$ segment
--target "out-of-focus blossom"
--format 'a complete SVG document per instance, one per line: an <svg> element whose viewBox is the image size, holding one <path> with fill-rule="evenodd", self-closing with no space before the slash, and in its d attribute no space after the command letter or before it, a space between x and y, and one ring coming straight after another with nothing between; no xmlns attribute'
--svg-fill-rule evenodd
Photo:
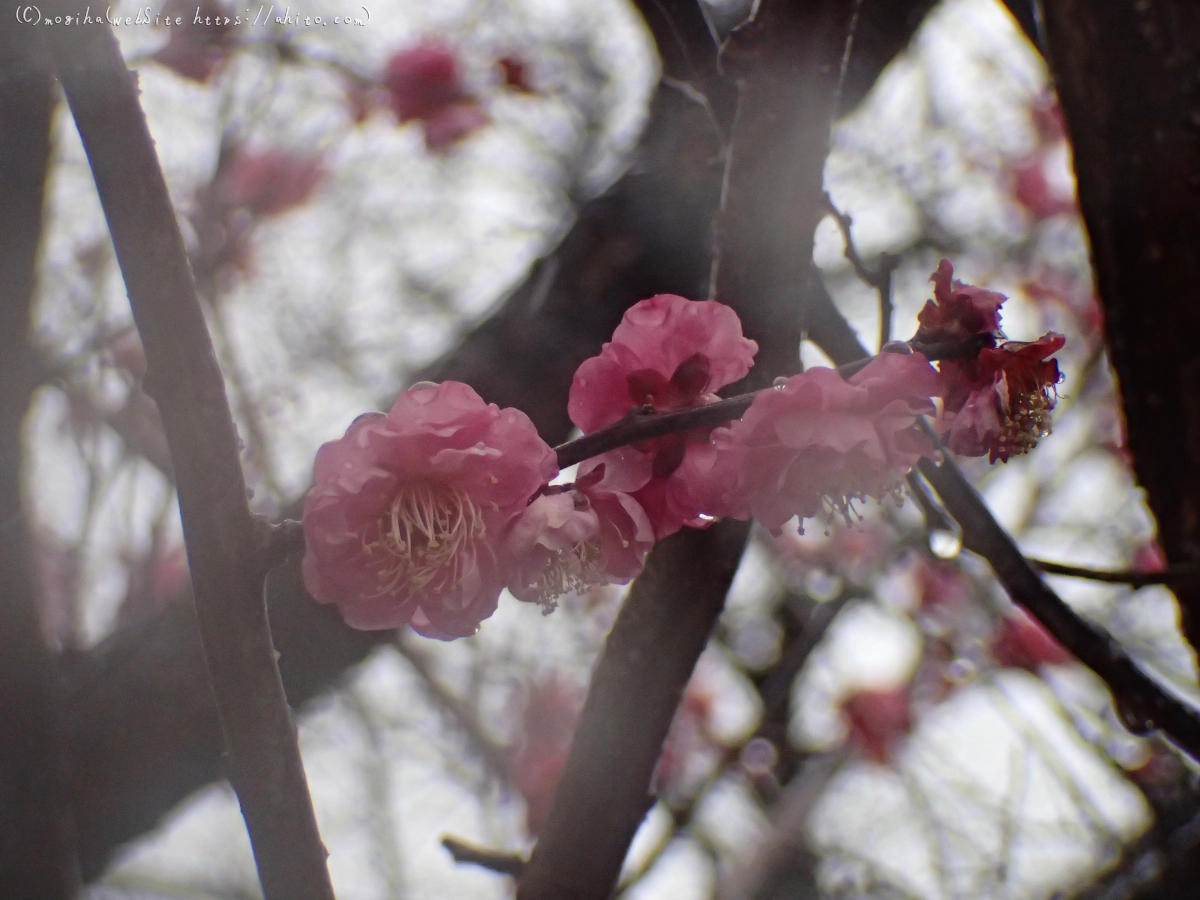
<svg viewBox="0 0 1200 900"><path fill-rule="evenodd" d="M526 825L530 834L536 835L545 823L568 756L583 700L582 693L559 677L551 675L536 680L530 685L523 716L522 734L510 764L510 774L514 785L524 798L526 805Z"/></svg>
<svg viewBox="0 0 1200 900"><path fill-rule="evenodd" d="M944 412L938 427L947 446L953 452L968 456L987 455L992 463L1029 452L1051 429L1051 413L1057 401L1056 386L1062 378L1057 363L1051 356L1064 346L1065 338L1060 334L1049 333L1033 342L1008 341L995 348L985 348L975 360L944 360L940 367L946 389Z"/></svg>
<svg viewBox="0 0 1200 900"><path fill-rule="evenodd" d="M1060 665L1072 662L1074 658L1042 625L1020 610L1015 610L1005 617L990 645L992 654L998 664L1005 667L1025 669L1034 673L1042 665Z"/></svg>
<svg viewBox="0 0 1200 900"><path fill-rule="evenodd" d="M215 186L220 204L227 209L243 209L257 216L277 215L302 204L309 199L324 175L321 160L316 157L293 154L280 150L268 150L260 152L239 151L224 166Z"/></svg>
<svg viewBox="0 0 1200 900"><path fill-rule="evenodd" d="M900 741L911 732L914 722L911 693L907 687L866 690L855 692L842 703L842 712L848 722L850 741L870 759L885 765L890 762Z"/></svg>
<svg viewBox="0 0 1200 900"><path fill-rule="evenodd" d="M1029 107L1030 116L1040 141L1044 144L1057 144L1066 138L1065 124L1061 106L1056 98L1051 92L1047 91L1036 99Z"/></svg>
<svg viewBox="0 0 1200 900"><path fill-rule="evenodd" d="M1164 552L1156 540L1140 545L1135 551L1132 563L1133 571L1154 573L1163 572L1167 569L1168 561Z"/></svg>
<svg viewBox="0 0 1200 900"><path fill-rule="evenodd" d="M1036 222L1064 213L1071 213L1077 209L1074 195L1052 184L1046 170L1049 161L1044 156L1036 156L1014 166L1010 170L1012 196L1029 214Z"/></svg>
<svg viewBox="0 0 1200 900"><path fill-rule="evenodd" d="M111 339L105 348L104 355L109 363L115 367L124 370L136 380L140 381L145 374L147 365L144 348L141 342L139 334L135 328L131 327L122 331Z"/></svg>
<svg viewBox="0 0 1200 900"><path fill-rule="evenodd" d="M868 497L880 499L890 494L920 457L934 452L930 440L916 427L916 417L934 411L931 398L940 392L938 375L923 356L884 353L847 380L834 369L814 368L791 378L779 388L760 392L741 421L714 431L708 451L696 455L696 470L687 472L705 495L703 510L713 516L752 517L769 529L778 529L793 516L805 518L836 511L849 518L853 499Z"/></svg>
<svg viewBox="0 0 1200 900"><path fill-rule="evenodd" d="M207 83L226 58L231 37L233 13L219 0L203 0L195 7L189 7L182 0L166 4L162 12L169 17L183 17L183 24L170 26L169 40L152 58L160 64L174 71L181 76L200 83Z"/></svg>
<svg viewBox="0 0 1200 900"><path fill-rule="evenodd" d="M525 60L515 55L506 55L498 60L497 64L503 74L503 82L505 86L520 93L535 94L535 90L530 79L529 67Z"/></svg>
<svg viewBox="0 0 1200 900"><path fill-rule="evenodd" d="M687 794L696 786L684 783L693 780L698 773L702 779L709 773L695 771L697 762L704 769L716 760L706 759L717 745L712 736L710 725L714 703L712 692L702 683L694 679L689 684L673 720L655 771L654 780L656 794L666 791Z"/></svg>
<svg viewBox="0 0 1200 900"><path fill-rule="evenodd" d="M144 618L156 612L183 592L189 585L189 567L185 548L181 545L161 548L143 559L130 559L130 576L126 596L118 612L118 621L124 623Z"/></svg>
<svg viewBox="0 0 1200 900"><path fill-rule="evenodd" d="M644 300L630 308L600 355L585 361L575 373L567 406L571 420L587 434L623 419L633 408L647 406L662 411L699 406L716 399L715 391L747 375L758 345L742 335L740 320L732 309L714 301L691 301L679 296L663 294ZM690 502L689 490L678 470L695 447L707 444L707 430L672 435L636 443L631 454L607 454L599 459L613 475L628 484L635 472L645 479L631 492L650 518L658 538L667 537L684 525L706 525Z"/></svg>
<svg viewBox="0 0 1200 900"><path fill-rule="evenodd" d="M363 629L397 628L409 622L421 634L446 640L470 634L492 613L509 574L502 549L509 527L536 492L557 473L556 458L524 413L487 404L467 385L450 381L440 385L420 384L401 394L389 412L359 416L341 439L322 445L316 456L313 485L304 504L305 555L302 567L306 587L318 602L335 604L349 625Z"/></svg>
<svg viewBox="0 0 1200 900"><path fill-rule="evenodd" d="M449 47L434 38L427 38L414 46L392 55L386 64L383 80L392 110L401 124L418 119L424 124L426 145L431 149L442 149L460 140L488 122L487 114L464 88L456 55Z"/></svg>
<svg viewBox="0 0 1200 900"><path fill-rule="evenodd" d="M943 259L930 279L934 284L934 298L926 303L918 315L919 328L913 340L919 343L966 342L982 339L987 345L994 345L996 336L1000 330L1000 307L1007 298L1003 294L968 285L953 278L953 267L949 260Z"/></svg>
<svg viewBox="0 0 1200 900"><path fill-rule="evenodd" d="M513 560L509 588L518 599L541 603L549 612L558 597L569 592L581 592L594 585L627 583L639 574L654 540L653 529L641 506L626 492L621 490L621 477L637 470L635 465L609 473L607 464L593 460L583 463L575 484L548 487L515 522L506 541L505 554ZM624 448L613 452L618 455L631 452ZM644 480L636 478L630 483L639 484Z"/></svg>
<svg viewBox="0 0 1200 900"><path fill-rule="evenodd" d="M969 586L958 566L941 560L929 559L921 557L914 564L913 575L917 593L918 608L923 612L934 614L951 611L962 605L969 595Z"/></svg>

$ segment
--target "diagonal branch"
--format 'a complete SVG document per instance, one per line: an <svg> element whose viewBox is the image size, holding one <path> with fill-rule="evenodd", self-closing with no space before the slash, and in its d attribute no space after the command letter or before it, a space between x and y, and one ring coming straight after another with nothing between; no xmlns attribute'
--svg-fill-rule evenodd
<svg viewBox="0 0 1200 900"><path fill-rule="evenodd" d="M1200 712L1174 696L1146 675L1113 639L1084 621L1049 587L988 510L985 504L948 456L940 466L924 459L919 467L922 476L935 488L946 509L962 527L964 546L988 560L997 577L1013 599L1037 618L1055 638L1105 681L1113 693L1117 709L1127 727L1140 734L1158 728L1194 757L1200 759Z"/></svg>
<svg viewBox="0 0 1200 900"><path fill-rule="evenodd" d="M146 389L157 401L172 456L202 642L223 733L230 779L238 794L267 900L332 900L333 895L292 722L279 675L263 595L266 569L261 558L262 528L248 507L238 438L173 209L138 98L135 78L128 72L109 26L42 30L89 159L148 362Z"/></svg>

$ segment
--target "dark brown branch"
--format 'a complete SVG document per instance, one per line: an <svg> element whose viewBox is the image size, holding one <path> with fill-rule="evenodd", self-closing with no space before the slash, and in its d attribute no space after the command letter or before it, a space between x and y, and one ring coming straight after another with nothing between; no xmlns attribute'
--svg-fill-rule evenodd
<svg viewBox="0 0 1200 900"><path fill-rule="evenodd" d="M566 766L550 814L519 885L519 900L602 900L610 895L634 835L654 800L650 793L652 773L687 682L719 616L745 542L747 525L725 521L704 532L686 529L658 543L619 614L594 673Z"/></svg>
<svg viewBox="0 0 1200 900"><path fill-rule="evenodd" d="M498 873L519 878L527 864L523 858L515 854L508 854L474 846L447 835L441 840L442 845L458 863L476 865Z"/></svg>
<svg viewBox="0 0 1200 900"><path fill-rule="evenodd" d="M1194 302L1200 271L1200 129L1197 125L1200 102L1200 5L1191 0L1149 0L1096 3L1085 0L1042 0L1050 65L1071 140L1081 210L1087 227L1098 294L1105 310L1107 348L1117 374L1135 470L1157 522L1159 540L1171 565L1200 563L1200 360L1195 345L1200 329L1200 304ZM1178 591L1185 634L1194 647L1200 647L1200 586Z"/></svg>
<svg viewBox="0 0 1200 900"><path fill-rule="evenodd" d="M1195 758L1200 759L1200 712L1169 693L1145 674L1113 639L1084 621L1049 587L988 510L985 504L949 457L940 466L924 459L919 466L922 476L933 486L945 507L962 528L964 547L986 558L997 577L1014 601L1030 612L1065 647L1105 681L1113 693L1117 709L1126 725L1137 733L1158 729Z"/></svg>
<svg viewBox="0 0 1200 900"><path fill-rule="evenodd" d="M1089 580L1105 583L1130 585L1135 588L1152 585L1171 585L1194 584L1200 577L1200 569L1190 565L1183 565L1172 567L1160 572L1122 571L1105 571L1047 561L1034 558L1027 558L1029 563L1044 573Z"/></svg>
<svg viewBox="0 0 1200 900"><path fill-rule="evenodd" d="M518 900L604 900L612 892L630 844L653 800L650 794L652 773L688 679L716 623L748 534L747 524L726 521L706 531L685 530L657 544L618 617L595 670L570 753L549 817L518 887ZM854 4L849 0L823 0L803 5L767 0L756 7L756 18L726 41L721 64L738 79L738 108L727 158L726 189L718 219L718 263L714 268L715 296L737 310L746 334L760 343L756 369L742 387L766 387L772 376L796 371L801 337L809 323L820 278L811 264L811 239L820 216L821 183L838 86L837 75Z"/></svg>
<svg viewBox="0 0 1200 900"><path fill-rule="evenodd" d="M157 400L173 461L198 620L227 752L228 773L241 804L267 900L331 900L333 894L291 718L280 679L263 596L262 527L249 510L239 455L239 442L175 216L138 98L135 78L126 69L110 27L40 30L55 64L91 166L148 362L146 391Z"/></svg>
<svg viewBox="0 0 1200 900"><path fill-rule="evenodd" d="M68 805L67 768L61 732L61 683L57 665L40 628L34 544L22 504L22 427L38 382L39 365L29 339L38 246L42 230L43 195L50 149L53 83L47 58L28 28L15 22L16 4L0 2L0 324L0 882L5 896L20 900L73 897L78 878Z"/></svg>
<svg viewBox="0 0 1200 900"><path fill-rule="evenodd" d="M893 316L892 283L894 273L899 264L899 258L891 254L881 254L876 269L869 268L861 257L853 238L851 228L853 220L849 214L838 210L830 195L826 192L825 201L828 209L838 224L844 243L844 254L859 279L876 290L879 296L880 322L879 347L883 348L891 339L891 321Z"/></svg>

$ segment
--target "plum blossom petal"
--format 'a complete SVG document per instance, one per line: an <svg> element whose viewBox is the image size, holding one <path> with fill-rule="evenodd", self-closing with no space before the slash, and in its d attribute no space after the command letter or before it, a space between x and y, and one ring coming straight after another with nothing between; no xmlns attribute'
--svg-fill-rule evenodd
<svg viewBox="0 0 1200 900"><path fill-rule="evenodd" d="M850 738L856 747L880 765L890 763L899 742L912 730L914 723L911 694L907 686L887 689L862 690L852 695L843 702L842 711L848 721Z"/></svg>
<svg viewBox="0 0 1200 900"><path fill-rule="evenodd" d="M448 639L473 633L481 620L491 614L508 576L502 545L511 522L525 510L530 498L557 473L556 458L524 413L487 404L467 385L449 381L440 385L420 384L401 394L389 412L359 416L340 439L321 446L314 464L314 485L306 498L304 511L305 553L302 569L306 587L318 602L335 604L349 625L362 629L396 628L408 623L427 636Z"/></svg>
<svg viewBox="0 0 1200 900"><path fill-rule="evenodd" d="M991 463L1030 451L1051 430L1051 412L1057 402L1056 386L1062 377L1056 361L1050 357L1065 345L1065 338L1060 334L1049 333L1033 342L1008 341L995 348L984 348L976 360L945 360L940 365L947 392L939 430L950 451L967 456L989 456Z"/></svg>
<svg viewBox="0 0 1200 900"><path fill-rule="evenodd" d="M624 468L614 464L611 477L602 457L582 463L574 484L548 487L513 524L504 550L511 560L509 588L518 599L542 603L547 611L554 608L556 598L568 592L581 591L593 585L626 583L640 573L646 557L654 542L654 533L648 517L634 498L619 488L626 485L640 486L644 479L637 478L638 460ZM615 455L632 452L622 447Z"/></svg>
<svg viewBox="0 0 1200 900"><path fill-rule="evenodd" d="M837 512L848 518L855 498L888 496L920 457L933 453L932 445L916 426L916 417L934 410L931 398L941 392L937 374L921 354L887 354L880 355L847 381L834 369L814 368L788 379L781 387L759 393L741 421L713 431L711 450L693 454L688 473L702 507L709 515L754 518L770 530L778 529L793 516L804 518Z"/></svg>
<svg viewBox="0 0 1200 900"><path fill-rule="evenodd" d="M259 152L238 152L223 169L216 186L221 203L230 208L247 210L255 215L268 216L278 214L305 203L325 174L319 158L289 153L281 150L267 150Z"/></svg>
<svg viewBox="0 0 1200 900"><path fill-rule="evenodd" d="M927 302L918 315L919 327L913 341L920 343L965 342L974 339L982 339L993 346L1000 331L1000 307L1007 299L1003 294L968 285L953 278L953 267L949 260L943 259L930 279L934 284L934 299Z"/></svg>

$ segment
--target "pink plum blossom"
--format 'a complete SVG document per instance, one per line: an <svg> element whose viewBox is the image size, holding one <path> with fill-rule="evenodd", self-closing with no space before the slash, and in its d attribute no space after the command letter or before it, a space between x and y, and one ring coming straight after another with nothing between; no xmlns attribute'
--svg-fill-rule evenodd
<svg viewBox="0 0 1200 900"><path fill-rule="evenodd" d="M919 328L913 340L919 343L966 342L974 338L991 336L988 345L994 345L996 336L1000 330L1000 307L1007 299L1003 294L968 285L953 278L953 265L944 258L930 280L934 282L934 299L927 301L918 315Z"/></svg>
<svg viewBox="0 0 1200 900"><path fill-rule="evenodd" d="M200 0L199 4L188 9L187 0L170 0L162 10L168 17L183 18L182 24L171 26L167 43L152 56L155 61L185 78L202 84L207 83L225 60L231 44L232 26L232 11L219 0Z"/></svg>
<svg viewBox="0 0 1200 900"><path fill-rule="evenodd" d="M424 124L426 145L431 149L442 149L458 141L487 122L489 117L463 85L457 59L453 51L443 43L433 38L427 38L414 46L392 55L386 64L383 81L388 94L389 104L401 124L418 119Z"/></svg>
<svg viewBox="0 0 1200 900"><path fill-rule="evenodd" d="M219 201L226 207L246 210L255 215L266 216L279 214L302 204L309 198L324 175L319 158L272 149L258 152L240 151L223 167L216 184Z"/></svg>
<svg viewBox="0 0 1200 900"><path fill-rule="evenodd" d="M1051 356L1065 345L1065 337L1051 332L1032 342L1007 341L995 348L984 348L975 360L945 360L939 365L946 389L945 402L939 430L948 448L955 453L970 456L988 455L991 462L1026 453L1051 431L1051 412L1057 400L1055 387L1062 378L1057 363Z"/></svg>
<svg viewBox="0 0 1200 900"><path fill-rule="evenodd" d="M348 624L359 629L390 629L409 623L425 636L448 639L471 634L493 611L510 574L502 549L510 524L525 511L530 499L557 473L556 458L524 413L487 404L467 385L450 381L440 385L422 383L401 394L389 412L359 416L341 439L324 444L317 452L313 485L304 504L305 555L302 566L305 585L318 602L335 604Z"/></svg>
<svg viewBox="0 0 1200 900"><path fill-rule="evenodd" d="M639 574L654 540L652 525L641 507L623 488L622 476L637 469L613 466L611 475L605 462L591 460L581 464L579 477L573 484L547 488L542 496L537 497L513 524L504 550L512 562L509 590L520 600L542 603L548 612L554 607L556 598L571 591L581 591L593 585L627 583ZM616 455L632 452L623 447Z"/></svg>
<svg viewBox="0 0 1200 900"><path fill-rule="evenodd" d="M575 373L567 408L572 422L588 433L620 421L634 408L646 406L662 411L699 406L716 399L715 391L747 375L758 345L742 335L740 320L732 309L714 301L695 301L664 293L631 306L600 355L585 361ZM687 504L690 492L677 473L694 446L706 444L708 434L702 430L687 434L676 434L637 443L630 453L600 457L611 474L628 483L641 476L643 483L629 489L649 517L660 540L686 525L703 525L697 510Z"/></svg>
<svg viewBox="0 0 1200 900"><path fill-rule="evenodd" d="M788 379L782 386L759 393L741 421L713 431L711 445L695 454L686 475L697 489L699 504L711 515L756 520L774 531L794 516L804 518L835 511L849 517L852 500L867 496L881 499L892 492L906 472L923 456L933 453L930 441L916 426L916 417L933 411L932 397L940 392L937 373L921 354L881 354L847 381L834 369L814 368Z"/></svg>
<svg viewBox="0 0 1200 900"><path fill-rule="evenodd" d="M887 689L862 690L852 695L843 702L842 711L848 721L850 738L854 745L870 758L881 764L890 763L898 743L912 730L914 723L911 694L907 686Z"/></svg>
<svg viewBox="0 0 1200 900"><path fill-rule="evenodd" d="M564 679L553 673L534 680L530 685L522 719L522 736L510 763L510 777L526 803L526 825L530 834L537 834L546 821L568 757L583 701L582 692Z"/></svg>
<svg viewBox="0 0 1200 900"><path fill-rule="evenodd" d="M1012 614L1005 617L999 630L991 642L992 655L1001 666L1025 669L1033 673L1042 665L1062 665L1072 662L1075 658L1042 625L1020 610L1014 610Z"/></svg>

